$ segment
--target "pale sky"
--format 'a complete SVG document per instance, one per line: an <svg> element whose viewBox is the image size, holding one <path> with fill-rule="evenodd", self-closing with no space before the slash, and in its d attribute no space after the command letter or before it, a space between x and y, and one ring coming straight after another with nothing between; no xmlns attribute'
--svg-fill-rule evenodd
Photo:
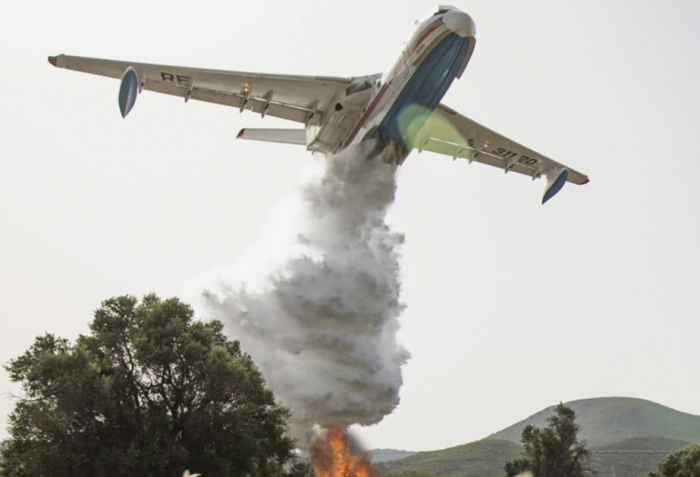
<svg viewBox="0 0 700 477"><path fill-rule="evenodd" d="M700 4L695 0L465 0L454 5L471 14L477 25L477 48L465 74L443 99L449 106L529 147L589 175L590 185L568 185L546 206L539 205L545 183L476 164L414 151L399 171L397 200L388 217L393 226L407 235L402 257L405 310L400 340L413 355L405 368L400 407L380 424L359 432L367 446L427 450L476 441L556 402L602 396L634 396L687 412L700 415L698 337L700 333L700 162L696 143L700 130ZM71 339L84 332L101 300L120 294L180 296L193 280L219 266L232 264L259 239L273 209L298 186L311 155L300 147L235 141L239 128L296 126L229 108L149 93L142 95L126 121L117 110L118 81L51 68L45 57L59 53L187 66L276 73L349 76L383 72L392 63L415 24L436 5L424 0L334 2L326 0L160 2L64 0L60 1L0 2L0 321L0 363L17 356L46 330ZM0 371L0 417L4 420L13 405L7 373Z"/></svg>

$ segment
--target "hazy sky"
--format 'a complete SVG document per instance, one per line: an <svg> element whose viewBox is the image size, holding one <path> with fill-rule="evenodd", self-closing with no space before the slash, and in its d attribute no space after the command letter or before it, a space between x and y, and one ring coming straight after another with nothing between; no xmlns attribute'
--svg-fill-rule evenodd
<svg viewBox="0 0 700 477"><path fill-rule="evenodd" d="M399 172L397 200L388 218L408 238L402 252L405 311L400 339L411 353L399 408L379 425L360 431L368 446L424 450L475 441L556 402L599 396L632 396L652 400L685 412L700 414L700 249L700 144L700 3L695 0L470 0L454 3L476 19L478 44L464 77L453 85L443 102L478 121L590 176L590 185L569 185L546 206L539 205L545 182L427 153L411 155ZM59 53L159 63L249 71L345 76L377 73L389 68L415 24L436 5L423 0L337 2L325 0L160 2L64 0L60 1L0 2L0 362L5 362L27 349L35 336L49 331L72 339L85 330L101 300L121 293L179 295L199 276L235 261L260 238L272 210L297 187L311 157L303 148L234 140L240 127L285 125L234 109L145 93L126 121L117 112L118 81L51 68L45 57ZM0 418L12 409L7 373L0 371Z"/></svg>

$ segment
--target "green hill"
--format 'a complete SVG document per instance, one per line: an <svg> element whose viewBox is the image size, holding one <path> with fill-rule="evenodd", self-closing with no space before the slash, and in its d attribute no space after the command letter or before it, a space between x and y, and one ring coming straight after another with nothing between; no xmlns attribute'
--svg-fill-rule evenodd
<svg viewBox="0 0 700 477"><path fill-rule="evenodd" d="M648 472L656 470L658 461L668 454L693 442L700 442L700 416L682 413L649 401L631 398L596 398L565 403L575 411L581 429L579 437L586 441L592 457L592 465L600 477L646 477ZM505 463L522 456L520 438L523 427L530 425L542 428L547 425L546 419L553 414L554 407L550 407L481 441L437 451L416 453L408 457L381 464L391 474L401 473L406 477L421 477L410 473L476 477L499 477L503 475Z"/></svg>
<svg viewBox="0 0 700 477"><path fill-rule="evenodd" d="M598 472L597 477L646 477L650 471L656 471L658 462L664 457L670 453L691 444L685 441L655 437L636 437L597 447L591 447L592 466Z"/></svg>
<svg viewBox="0 0 700 477"><path fill-rule="evenodd" d="M403 459L383 463L383 467L391 474L413 472L424 474L433 474L453 476L486 477L502 476L505 463L521 456L522 450L521 446L504 440L487 439L467 444L442 450L416 453Z"/></svg>
<svg viewBox="0 0 700 477"><path fill-rule="evenodd" d="M369 458L372 462L377 463L385 462L399 459L407 457L411 455L415 454L415 452L401 450L391 449L373 449L365 453L365 456Z"/></svg>
<svg viewBox="0 0 700 477"><path fill-rule="evenodd" d="M566 403L576 414L581 430L579 437L587 442L590 447L603 445L635 437L646 437L655 436L691 442L700 442L700 416L683 413L652 402L640 399L615 397L613 398L600 398L580 400ZM542 428L547 425L546 419L553 414L554 405L520 422L490 436L489 439L500 439L518 443L524 426L531 425Z"/></svg>
<svg viewBox="0 0 700 477"><path fill-rule="evenodd" d="M438 475L480 477L502 477L505 463L521 456L522 446L506 441L486 439L474 443L438 451L417 453L410 458L384 463L382 467L394 477L424 477L428 475ZM690 444L685 441L655 437L636 437L597 447L590 447L592 468L597 471L597 477L646 477L650 471L656 471L658 462L667 455Z"/></svg>

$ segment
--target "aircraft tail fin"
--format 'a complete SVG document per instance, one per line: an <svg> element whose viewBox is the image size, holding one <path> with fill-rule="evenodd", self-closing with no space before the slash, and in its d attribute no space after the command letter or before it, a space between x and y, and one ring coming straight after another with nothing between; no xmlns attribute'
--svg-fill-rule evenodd
<svg viewBox="0 0 700 477"><path fill-rule="evenodd" d="M276 129L254 128L243 128L237 136L237 139L243 139L278 143L291 144L306 145L306 129Z"/></svg>

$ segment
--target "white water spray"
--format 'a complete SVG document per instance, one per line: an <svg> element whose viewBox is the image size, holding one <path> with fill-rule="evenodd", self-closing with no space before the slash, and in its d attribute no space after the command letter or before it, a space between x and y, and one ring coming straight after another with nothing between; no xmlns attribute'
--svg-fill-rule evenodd
<svg viewBox="0 0 700 477"><path fill-rule="evenodd" d="M385 221L386 212L395 197L395 167L378 158L368 161L359 149L349 149L326 159L324 170L305 185L295 200L296 210L281 257L274 265L268 265L259 284L245 277L223 276L203 291L204 306L211 317L221 320L232 337L241 341L242 348L251 355L279 400L292 410L292 433L303 446L313 425L346 427L352 424L368 425L377 423L397 406L402 378L401 367L410 356L397 342L398 318L402 310L397 249L404 237L390 230Z"/></svg>

